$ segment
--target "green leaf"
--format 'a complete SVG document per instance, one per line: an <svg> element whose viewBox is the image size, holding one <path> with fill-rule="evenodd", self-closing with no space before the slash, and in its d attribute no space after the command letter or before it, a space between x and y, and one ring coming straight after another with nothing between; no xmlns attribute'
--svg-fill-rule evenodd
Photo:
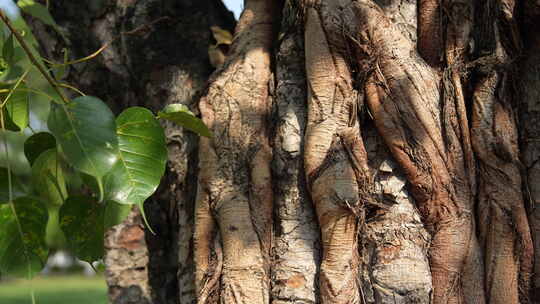
<svg viewBox="0 0 540 304"><path fill-rule="evenodd" d="M24 153L31 166L38 156L45 151L49 149L52 149L56 147L56 141L54 137L51 133L45 132L41 132L35 134L31 136L25 141L24 146Z"/></svg>
<svg viewBox="0 0 540 304"><path fill-rule="evenodd" d="M28 92L19 89L25 89L25 87L22 83L11 95L6 103L6 108L9 116L12 121L20 130L24 130L28 126L29 120L29 96Z"/></svg>
<svg viewBox="0 0 540 304"><path fill-rule="evenodd" d="M2 48L2 54L4 59L8 65L11 65L13 63L14 53L14 49L13 36L11 33L4 43L3 47Z"/></svg>
<svg viewBox="0 0 540 304"><path fill-rule="evenodd" d="M81 172L77 171L73 168L68 166L66 166L64 174L65 176L66 181L66 185L68 192L68 196L72 194L75 195L86 193L80 191L85 191L87 190L82 188L84 184L86 186L81 176ZM95 180L95 177L91 179Z"/></svg>
<svg viewBox="0 0 540 304"><path fill-rule="evenodd" d="M116 122L119 145L119 159L105 179L106 198L122 204L142 204L148 197L154 193L164 173L167 157L167 152L164 131L150 110L139 107L133 107L127 109L119 115Z"/></svg>
<svg viewBox="0 0 540 304"><path fill-rule="evenodd" d="M102 190L100 190L100 185L98 185L98 182L96 178L90 175L80 172L79 171L79 176L81 179L81 180L85 187L92 191L93 193L97 193Z"/></svg>
<svg viewBox="0 0 540 304"><path fill-rule="evenodd" d="M4 126L6 130L17 132L22 130L13 122L13 121L11 117L8 112L6 107L3 107L1 110L3 113Z"/></svg>
<svg viewBox="0 0 540 304"><path fill-rule="evenodd" d="M105 205L104 225L104 229L106 230L111 227L116 225L122 223L124 219L128 216L133 206L125 204L120 204L114 201L107 201Z"/></svg>
<svg viewBox="0 0 540 304"><path fill-rule="evenodd" d="M158 113L158 118L165 119L176 123L185 128L198 134L202 136L208 137L212 137L212 133L203 122L192 113L185 105L179 104L171 104L166 106L163 110Z"/></svg>
<svg viewBox="0 0 540 304"><path fill-rule="evenodd" d="M18 65L12 65L7 67L5 71L0 75L0 82L3 83L14 83L24 74L24 70L22 66L17 64Z"/></svg>
<svg viewBox="0 0 540 304"><path fill-rule="evenodd" d="M32 181L34 188L40 196L41 200L47 208L49 218L47 223L45 240L47 245L51 248L63 248L66 242L64 234L60 228L59 219L59 210L67 196L66 184L64 175L64 171L59 160L59 156L55 148L45 151L36 158L32 166ZM42 134L52 136L47 133L39 133ZM45 139L51 139L46 136Z"/></svg>
<svg viewBox="0 0 540 304"><path fill-rule="evenodd" d="M30 15L40 20L46 24L52 26L56 26L56 24L50 13L47 8L43 5L32 0L20 0L16 3L21 9L21 10Z"/></svg>
<svg viewBox="0 0 540 304"><path fill-rule="evenodd" d="M21 46L16 43L14 48L14 52L13 56L12 63L13 64L20 62L22 60L27 59L27 56L24 50Z"/></svg>
<svg viewBox="0 0 540 304"><path fill-rule="evenodd" d="M74 196L67 199L60 210L60 226L65 235L68 246L76 256L80 259L88 262L92 262L102 258L104 250L103 248L104 238L104 205L96 202L93 198L84 196Z"/></svg>
<svg viewBox="0 0 540 304"><path fill-rule="evenodd" d="M33 34L32 35L32 31L30 28L27 24L24 18L17 18L16 20L12 20L12 24L14 28L20 32L22 36L26 43L31 45L31 46L35 47L39 46L39 44L37 40ZM34 55L34 51L35 51L38 55L37 50L31 50Z"/></svg>
<svg viewBox="0 0 540 304"><path fill-rule="evenodd" d="M59 105L53 104L48 120L48 124L49 128L54 135L68 161L73 167L82 172L95 177L98 182L99 188L102 190L102 177L109 172L117 159L118 147L118 142L116 134L116 125L113 114L109 108L98 98L87 96L83 96L75 99L67 105Z"/></svg>
<svg viewBox="0 0 540 304"><path fill-rule="evenodd" d="M59 212L60 208L59 206L56 206L48 208L48 220L46 228L46 234L45 239L46 243L49 248L60 249L65 249L67 242L64 234L60 227L59 216Z"/></svg>
<svg viewBox="0 0 540 304"><path fill-rule="evenodd" d="M16 215L14 214L10 204L0 205L0 272L7 274L18 276L32 277L44 267L47 258L48 250L45 241L45 234L47 219L47 212L44 206L36 200L26 197L21 197L13 202ZM17 220L18 219L22 233L22 238L17 221Z"/></svg>
<svg viewBox="0 0 540 304"><path fill-rule="evenodd" d="M32 182L35 189L48 207L61 206L67 196L66 185L62 166L58 160L58 154L56 149L49 149L44 152L37 158L32 166Z"/></svg>
<svg viewBox="0 0 540 304"><path fill-rule="evenodd" d="M0 204L9 202L9 187L8 172L7 168L0 168ZM12 197L13 201L14 200L19 197L26 195L27 191L24 186L19 177L15 175L11 172Z"/></svg>

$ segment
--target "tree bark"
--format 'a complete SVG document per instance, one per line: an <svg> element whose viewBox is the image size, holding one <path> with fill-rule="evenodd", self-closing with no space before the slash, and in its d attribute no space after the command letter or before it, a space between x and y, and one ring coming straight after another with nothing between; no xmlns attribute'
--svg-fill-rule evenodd
<svg viewBox="0 0 540 304"><path fill-rule="evenodd" d="M520 74L518 87L520 100L519 109L521 143L522 177L525 181L524 188L526 205L529 211L529 217L533 241L534 252L533 285L532 299L534 303L540 302L540 196L540 75L540 33L536 31L529 31L530 26L537 23L540 15L540 4L530 1L526 1L522 4L523 10L523 22L521 20L523 36L523 57L519 66L522 70Z"/></svg>
<svg viewBox="0 0 540 304"><path fill-rule="evenodd" d="M538 3L527 0L494 0L469 2L458 0L309 0L248 0L234 32L234 38L223 64L212 73L207 51L212 42L211 25L234 31L232 16L219 0L106 1L85 4L85 9L69 1L51 1L53 15L66 34L67 42L38 22L33 23L47 57L62 58L61 48L67 46L75 57L83 57L106 43L111 43L95 60L72 66L67 80L87 93L104 98L117 112L126 106L141 105L156 110L171 102L186 103L214 132L213 138L199 138L167 123L170 162L162 185L145 207L156 236L144 229L137 211L107 234L107 276L111 303L460 303L528 303L540 300L540 140L540 36L534 28L540 14Z"/></svg>

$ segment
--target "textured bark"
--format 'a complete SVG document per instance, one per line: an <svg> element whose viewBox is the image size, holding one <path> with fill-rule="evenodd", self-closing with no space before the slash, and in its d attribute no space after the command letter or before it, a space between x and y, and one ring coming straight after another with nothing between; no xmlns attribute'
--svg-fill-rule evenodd
<svg viewBox="0 0 540 304"><path fill-rule="evenodd" d="M459 127L456 115L456 105L447 103L440 104L439 77L415 54L414 45L383 17L379 9L369 2L358 2L357 11L359 22L361 50L359 57L365 69L371 64L373 70L366 84L367 101L378 129L398 163L402 166L411 185L411 189L429 230L433 236L430 252L430 262L434 288L433 303L461 303L465 298L472 303L480 303L484 301L482 292L483 288L480 255L475 235L471 189L462 144L467 139L461 134L455 133ZM474 288L462 287L461 275L472 274L466 284ZM464 271L464 264L474 268Z"/></svg>
<svg viewBox="0 0 540 304"><path fill-rule="evenodd" d="M480 40L478 52L487 58L491 57L491 62L477 68L478 79L474 90L471 127L475 152L478 158L479 168L478 211L480 239L485 250L486 282L486 293L489 303L528 303L533 261L533 247L529 225L523 199L515 109L516 100L513 76L509 65L521 49L521 42L514 17L515 1L487 1L483 6L478 8L480 17L478 35L492 38L489 42ZM491 13L500 17L490 18Z"/></svg>
<svg viewBox="0 0 540 304"><path fill-rule="evenodd" d="M534 269L532 303L540 303L540 180L540 33L536 30L531 31L532 26L536 26L540 17L540 3L533 1L526 1L522 6L524 17L523 25L524 57L520 65L519 89L521 100L520 107L521 147L522 159L524 168L523 177L525 181L524 189L526 201L525 205L529 208L530 213L529 217L534 245Z"/></svg>
<svg viewBox="0 0 540 304"><path fill-rule="evenodd" d="M214 138L202 139L166 124L170 160L167 173L157 194L145 206L156 235L143 234L139 216L134 212L127 221L108 232L106 261L112 303L509 303L514 304L540 301L540 187L540 55L540 36L536 30L540 8L537 1L387 0L287 1L247 0L225 63L207 80L212 70L206 51L212 42L210 25L232 30L232 20L220 1L163 0L135 1L108 0L82 4L65 1L51 1L53 15L65 32L73 57L83 57L107 42L112 44L93 61L72 66L66 79L87 93L108 100L117 113L126 106L143 105L155 110L171 102L182 102L201 115L214 132ZM64 43L50 28L34 24L46 56L61 60ZM531 282L535 292L529 296Z"/></svg>
<svg viewBox="0 0 540 304"><path fill-rule="evenodd" d="M145 304L152 303L150 285L148 282L148 267L149 259L144 236L144 230L139 212L133 211L124 222L120 225L115 226L108 230L105 239L105 247L106 253L103 260L106 265L110 265L106 270L106 274L109 296L114 301L124 303L138 303Z"/></svg>
<svg viewBox="0 0 540 304"><path fill-rule="evenodd" d="M501 99L496 98L497 86L506 79L501 79L497 73L485 76L476 88L472 117L474 146L480 160L479 199L478 213L479 221L483 223L480 227L480 237L485 249L486 279L486 292L490 303L518 303L521 295L521 303L528 303L528 294L519 293L528 290L532 266L532 243L526 214L522 199L520 174L518 166L517 132L511 109L504 106ZM501 276L507 280L500 280Z"/></svg>
<svg viewBox="0 0 540 304"><path fill-rule="evenodd" d="M230 53L222 68L214 73L208 90L199 103L203 120L212 131L215 137L201 139L199 152L200 172L195 214L194 253L196 272L195 282L197 295L197 303L268 303L270 291L270 250L272 246L272 230L273 198L270 167L272 155L268 139L269 129L268 122L272 100L269 94L269 82L271 77L270 58L276 7L272 0L248 0L238 24ZM216 232L222 242L216 243Z"/></svg>
<svg viewBox="0 0 540 304"><path fill-rule="evenodd" d="M329 253L350 257L341 262L347 267L347 263L356 263L360 268L335 273L332 278L324 268L320 275L321 295L321 301L359 301L360 297L366 303L429 303L431 290L431 278L426 256L429 239L406 190L404 181L373 128L360 108L362 96L348 100L351 110L347 110L347 102L341 108L342 126L362 119L368 133L365 137L370 161L368 171L377 176L370 190L377 200L393 206L378 210L368 216L360 234L354 237L354 231L339 231L340 224L336 215L326 216L328 223L322 225L323 229L333 228L332 233L324 232ZM275 160L279 166L277 170L286 170L278 176L297 176L297 166L285 166L288 155L297 155L302 137L295 135L298 129L303 130L305 121L304 109L280 103L282 99L293 101L299 99L302 106L306 92L298 90L305 84L301 50L304 46L296 38L298 18L300 8L286 2L281 32L285 33L277 59L277 95L278 116L286 119L278 120L276 152ZM276 301L282 303L287 301L286 294L291 302L303 302L307 291L311 299L314 277L310 270L307 275L299 276L295 271L285 272L286 267L295 262L299 265L312 265L316 257L305 253L305 247L311 248L313 238L303 224L308 216L297 218L306 211L291 213L298 204L291 204L286 195L283 203L276 197L276 204L288 204L286 216L278 208L278 219L282 224L279 228L295 227L294 234L277 234L276 252L290 255L278 255L274 267L282 277L275 283ZM340 162L342 167L348 167L349 180L341 179L346 182L356 180L356 174L351 172L353 165L347 151L364 145L358 142L336 149L331 144L306 151L306 159L318 152L328 155L313 179L322 179L317 191L331 193L342 186L323 175L341 174L334 169ZM395 21L402 32L412 39L416 37L415 2L381 2L390 18ZM321 62L305 62L309 76L311 67L320 67L320 71L311 71L311 78L329 88L337 86L343 94L356 95L351 84L340 85L340 79L325 83L319 80L323 77L339 79L336 75L347 75L332 72L332 66ZM339 10L339 6L320 7L322 22L339 29L351 20L333 14ZM325 205L353 218L353 213L349 208L355 206L352 199L348 206L345 198L340 200L337 195L327 202L320 198L318 210L324 212ZM340 57L347 44L346 36L327 33L329 48ZM362 259L358 261L353 250L342 250L332 247L331 241L339 244L340 238L349 236L349 245L360 241ZM317 121L318 104L312 104L310 110L311 132L317 134L317 129L332 134L332 130L320 126L325 121ZM278 180L278 189L297 187L294 182L287 184L290 179ZM291 238L300 238L309 242L295 243L295 247L289 246ZM307 27L305 37L316 41L316 35ZM290 254L298 251L304 251L303 257ZM322 52L318 45L308 52ZM336 266L329 257L330 271ZM280 67L280 60L287 65L287 70ZM333 120L331 112L327 110L327 117ZM336 291L335 285L347 287ZM329 59L311 54L312 58ZM310 139L316 145L322 141ZM341 192L354 194L354 190ZM358 213L365 211L357 206ZM333 134L330 139L340 138ZM328 137L323 136L324 141L328 141ZM356 119L357 112L362 114ZM289 30L293 25L296 30ZM283 149L290 153L284 154Z"/></svg>
<svg viewBox="0 0 540 304"><path fill-rule="evenodd" d="M375 177L375 192L379 199L389 206L387 209L380 209L366 219L366 224L362 236L363 244L361 254L363 260L362 285L366 303L430 303L432 291L431 274L428 259L428 251L431 238L425 229L413 198L407 189L406 182L403 172L395 162L373 124L364 114L359 117L363 125L365 143L370 165ZM416 1L397 1L376 1L384 13L397 27L404 36L415 42L417 35Z"/></svg>
<svg viewBox="0 0 540 304"><path fill-rule="evenodd" d="M318 303L317 281L316 281L320 263L320 234L312 203L307 192L303 166L304 137L307 120L307 99L303 34L297 23L296 15L298 8L293 6L293 1L288 1L284 8L280 34L283 35L276 54L275 117L275 127L273 169L275 184L275 225L276 229L273 253L275 261L272 268L272 304L292 303Z"/></svg>
<svg viewBox="0 0 540 304"><path fill-rule="evenodd" d="M335 22L335 3L325 3L317 9L311 7L307 7L305 37L306 70L308 85L308 118L304 148L305 172L309 190L316 210L321 231L322 257L319 279L320 296L323 303L360 303L360 292L358 288L358 245L359 219L364 216L361 204L366 202L359 197L359 191L369 193L372 181L367 164L367 158L357 121L357 93L352 87L352 76L346 61L343 40L338 36L341 24Z"/></svg>

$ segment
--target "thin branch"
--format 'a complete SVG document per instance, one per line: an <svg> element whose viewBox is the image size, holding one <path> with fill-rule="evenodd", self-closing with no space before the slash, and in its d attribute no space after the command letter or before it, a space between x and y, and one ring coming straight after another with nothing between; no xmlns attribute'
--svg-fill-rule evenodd
<svg viewBox="0 0 540 304"><path fill-rule="evenodd" d="M29 47L26 43L21 35L11 24L8 18L4 14L0 12L0 18L3 22L9 29L24 50L26 54L32 63L39 71L45 78L65 103L68 103L69 101L61 91L61 90L52 77L47 73L43 67L36 59L32 53Z"/></svg>

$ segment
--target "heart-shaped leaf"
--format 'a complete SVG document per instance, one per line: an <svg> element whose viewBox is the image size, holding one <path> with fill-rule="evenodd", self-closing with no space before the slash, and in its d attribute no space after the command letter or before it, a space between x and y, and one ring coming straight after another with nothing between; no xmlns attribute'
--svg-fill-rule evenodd
<svg viewBox="0 0 540 304"><path fill-rule="evenodd" d="M9 114L6 107L4 107L0 109L2 111L3 125L6 131L7 130L17 132L22 130L14 123Z"/></svg>
<svg viewBox="0 0 540 304"><path fill-rule="evenodd" d="M48 124L49 128L54 135L69 163L78 170L95 177L98 182L100 189L102 189L102 177L109 172L117 159L118 145L116 133L116 125L113 114L109 108L98 98L87 96L83 96L75 99L67 105L58 105L54 104L49 115ZM101 196L103 191L99 191Z"/></svg>
<svg viewBox="0 0 540 304"><path fill-rule="evenodd" d="M52 149L56 147L56 141L54 137L51 133L45 132L41 132L35 134L31 136L25 141L24 146L24 152L27 159L31 166L38 156L48 149Z"/></svg>
<svg viewBox="0 0 540 304"><path fill-rule="evenodd" d="M59 216L60 206L52 206L48 208L48 220L46 228L46 234L45 239L46 243L49 248L59 249L63 249L66 247L67 243L65 236L63 232L60 227Z"/></svg>
<svg viewBox="0 0 540 304"><path fill-rule="evenodd" d="M45 233L47 221L47 211L43 205L39 201L26 197L21 197L12 202L16 213L15 215L10 205L6 204L0 206L0 271L4 274L8 274L30 278L42 269L47 259L48 251L45 241Z"/></svg>
<svg viewBox="0 0 540 304"><path fill-rule="evenodd" d="M62 166L59 161L59 157L56 149L49 149L42 153L35 161L32 167L32 181L34 188L48 207L59 207L67 196L66 185Z"/></svg>
<svg viewBox="0 0 540 304"><path fill-rule="evenodd" d="M165 170L167 154L164 132L159 123L155 118L151 111L140 107L133 107L127 109L119 115L116 122L119 145L119 159L105 179L106 198L122 204L142 204L156 189Z"/></svg>
<svg viewBox="0 0 540 304"><path fill-rule="evenodd" d="M24 91L25 87L23 84L20 84L15 91L13 91L6 103L7 112L11 120L20 130L24 130L28 126L29 118L29 95L27 91Z"/></svg>
<svg viewBox="0 0 540 304"><path fill-rule="evenodd" d="M181 126L202 136L208 137L212 137L212 134L205 124L190 111L187 106L180 104L171 104L166 106L163 110L158 113L158 118L165 119L176 123Z"/></svg>
<svg viewBox="0 0 540 304"><path fill-rule="evenodd" d="M129 214L133 206L126 204L121 204L111 200L106 202L104 220L104 226L105 230L111 227L121 223Z"/></svg>
<svg viewBox="0 0 540 304"><path fill-rule="evenodd" d="M104 230L104 205L96 202L93 198L85 196L74 196L67 199L60 210L60 226L65 235L68 246L77 258L88 262L92 262L102 258L103 254Z"/></svg>

